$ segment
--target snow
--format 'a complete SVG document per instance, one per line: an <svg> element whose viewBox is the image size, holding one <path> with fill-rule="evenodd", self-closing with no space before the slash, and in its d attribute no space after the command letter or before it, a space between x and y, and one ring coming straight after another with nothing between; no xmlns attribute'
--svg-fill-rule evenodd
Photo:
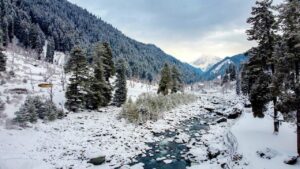
<svg viewBox="0 0 300 169"><path fill-rule="evenodd" d="M192 92L200 97L195 103L183 105L171 111L164 112L163 118L155 122L149 121L143 125L134 125L119 117L120 108L112 107L103 108L98 111L74 113L70 113L64 119L46 123L40 121L29 128L24 129L5 125L5 121L14 117L14 112L18 110L27 95L11 93L9 89L20 88L28 89L30 95L41 95L49 98L49 90L38 88L38 84L45 82L45 76L50 75L48 80L54 84L53 90L55 103L60 106L64 105L65 100L62 82L62 65L66 57L63 53L56 53L55 60L57 60L56 65L49 64L26 57L21 54L15 54L8 50L8 70L14 70L16 77L6 80L6 84L0 86L0 98L7 103L4 113L8 116L0 120L0 169L21 169L76 168L94 168L105 169L119 167L123 169L142 169L144 164L140 163L133 166L127 165L134 161L135 156L142 154L149 148L146 143L158 141L166 142L174 140L187 145L190 149L189 156L193 156L191 169L218 169L225 164L234 169L288 169L299 168L300 164L290 166L283 163L286 158L296 154L296 140L295 125L285 122L280 126L280 131L278 135L273 135L273 120L269 115L262 119L253 118L251 110L243 107L244 99L235 95L233 89L224 94L220 88L213 88L205 89L207 95L200 92ZM209 122L210 130L201 130L195 133L194 138L180 130L178 135L170 140L154 136L154 134L166 131L175 131L182 121L201 115L205 117L216 117L216 111L226 116L236 109L243 110L242 116L237 120L228 120L222 123ZM135 81L127 81L128 96L134 100L142 93L156 93L157 86ZM96 157L106 155L107 163L96 167L86 162L91 158ZM163 157L158 160L168 164L174 162L168 157ZM208 160L208 153L218 156ZM266 158L261 158L258 153L264 153ZM202 125L208 122L201 120ZM214 110L209 113L208 109Z"/></svg>
<svg viewBox="0 0 300 169"><path fill-rule="evenodd" d="M284 161L288 156L297 154L296 149L296 140L297 140L295 131L296 127L284 121L280 127L279 135L273 134L273 120L269 115L262 119L257 118L253 118L251 110L247 110L247 113L244 113L240 120L233 126L232 131L236 137L238 144L238 152L243 155L249 165L243 167L245 168L254 169L258 168L271 169L277 168L280 169L296 168L300 168L299 161L297 165L291 166L284 164ZM273 158L269 159L261 158L257 153L257 151L262 151L266 154Z"/></svg>
<svg viewBox="0 0 300 169"><path fill-rule="evenodd" d="M224 61L215 68L212 72L215 73L219 72L219 71L224 65L228 65L232 63L233 62L229 59L227 59Z"/></svg>

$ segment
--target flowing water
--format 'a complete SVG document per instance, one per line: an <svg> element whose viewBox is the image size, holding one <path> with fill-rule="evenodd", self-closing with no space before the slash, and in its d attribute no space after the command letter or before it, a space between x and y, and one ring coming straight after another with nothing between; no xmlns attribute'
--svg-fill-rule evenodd
<svg viewBox="0 0 300 169"><path fill-rule="evenodd" d="M190 136L190 138L198 139L201 134L200 130L205 131L209 130L209 126L207 123L214 121L217 118L213 117L208 118L203 115L199 115L201 116L184 121L176 130L172 131L166 131L162 133L156 133L155 136L158 137L163 137L160 142L148 143L148 146L151 148L144 154L140 155L135 158L137 162L130 165L133 165L139 163L144 163L144 169L184 169L192 164L188 157L187 159L189 148L186 144L174 141L174 137L175 137L181 133L184 133Z"/></svg>

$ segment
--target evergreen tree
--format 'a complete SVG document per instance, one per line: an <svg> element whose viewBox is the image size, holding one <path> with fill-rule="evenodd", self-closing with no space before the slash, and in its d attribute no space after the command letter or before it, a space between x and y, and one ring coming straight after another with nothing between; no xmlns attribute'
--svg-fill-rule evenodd
<svg viewBox="0 0 300 169"><path fill-rule="evenodd" d="M37 115L36 108L34 104L33 99L32 97L28 97L25 101L25 103L21 106L20 110L15 113L16 114L16 118L14 120L22 125L26 125L27 122L31 122L32 123L37 122L38 117Z"/></svg>
<svg viewBox="0 0 300 169"><path fill-rule="evenodd" d="M115 73L114 63L113 63L112 59L112 55L111 50L108 44L106 43L100 44L102 43L97 43L95 49L95 58L100 59L101 59L101 61L103 72L105 83L106 83L104 88L102 94L105 98L103 101L102 107L103 106L107 106L110 102L112 99L112 87L109 80Z"/></svg>
<svg viewBox="0 0 300 169"><path fill-rule="evenodd" d="M300 104L299 106L300 100L300 79L299 75L300 63L300 6L300 0L286 0L282 5L280 12L280 17L282 32L283 32L281 45L277 51L276 54L281 57L281 61L284 61L285 67L281 67L278 74L279 80L281 77L285 77L283 81L283 85L285 90L283 90L280 96L280 107L283 112L289 112L296 111L297 113L296 117L297 125L297 151L300 156ZM292 90L294 92L288 92Z"/></svg>
<svg viewBox="0 0 300 169"><path fill-rule="evenodd" d="M182 84L181 75L176 67L177 66L173 66L171 70L171 76L172 80L171 85L171 91L172 93L176 93L180 91L181 89L182 91Z"/></svg>
<svg viewBox="0 0 300 169"><path fill-rule="evenodd" d="M110 101L105 97L105 94L109 91L110 93L111 88L107 82L105 81L104 72L103 66L102 59L98 54L99 51L101 46L97 45L95 48L95 55L93 60L94 68L93 76L90 81L89 92L88 90L87 99L87 103L86 107L89 109L96 110L100 107L103 106L107 106Z"/></svg>
<svg viewBox="0 0 300 169"><path fill-rule="evenodd" d="M86 94L87 86L86 86L89 79L88 75L89 71L85 55L81 48L77 46L71 51L71 55L70 59L67 64L70 72L71 72L70 83L67 88L66 94L66 98L67 100L65 104L66 108L71 111L75 112L84 107L85 103Z"/></svg>
<svg viewBox="0 0 300 169"><path fill-rule="evenodd" d="M0 45L0 72L5 72L6 70L6 57L4 53L3 53Z"/></svg>
<svg viewBox="0 0 300 169"><path fill-rule="evenodd" d="M120 106L126 102L127 98L127 87L126 76L126 72L125 61L122 59L118 61L116 68L116 76L117 78L115 84L115 88L116 88L114 96L113 102L116 106Z"/></svg>
<svg viewBox="0 0 300 169"><path fill-rule="evenodd" d="M167 95L169 94L169 90L171 85L171 72L168 64L166 62L161 72L161 78L158 89L158 94L162 93L163 95Z"/></svg>
<svg viewBox="0 0 300 169"><path fill-rule="evenodd" d="M239 95L240 95L241 91L241 80L240 73L239 72L235 73L237 74L236 79L236 94Z"/></svg>
<svg viewBox="0 0 300 169"><path fill-rule="evenodd" d="M247 64L243 64L242 66L241 75L241 91L244 96L248 96L250 92L250 88L249 85L250 87L249 74L249 69L247 68Z"/></svg>
<svg viewBox="0 0 300 169"><path fill-rule="evenodd" d="M252 8L251 14L254 15L246 21L253 26L247 31L248 36L248 40L254 40L258 42L258 47L257 47L251 51L251 57L247 66L250 70L251 75L249 75L251 85L250 90L250 100L253 108L254 116L263 117L263 110L265 109L265 105L273 98L273 100L277 97L275 96L269 97L273 94L269 87L271 82L269 74L265 74L267 70L271 69L272 73L274 73L274 59L273 54L275 41L275 37L276 37L274 32L277 28L275 18L271 10L272 6L272 0L265 0L261 1L257 1L256 6ZM277 116L277 112L278 111L274 110L274 119L276 122ZM277 129L274 130L277 132Z"/></svg>
<svg viewBox="0 0 300 169"><path fill-rule="evenodd" d="M53 63L54 56L55 50L55 43L53 37L50 37L48 40L47 46L46 57L46 61L50 63Z"/></svg>
<svg viewBox="0 0 300 169"><path fill-rule="evenodd" d="M102 44L102 48L103 48L101 52L100 52L103 58L104 70L104 74L106 81L109 81L109 77L110 79L115 73L115 69L113 60L112 60L113 58L111 49L108 43L106 43L106 42Z"/></svg>

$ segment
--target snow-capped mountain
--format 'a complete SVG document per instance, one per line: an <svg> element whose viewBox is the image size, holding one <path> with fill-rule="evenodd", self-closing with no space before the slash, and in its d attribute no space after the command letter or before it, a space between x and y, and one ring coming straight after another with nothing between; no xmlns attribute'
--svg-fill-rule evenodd
<svg viewBox="0 0 300 169"><path fill-rule="evenodd" d="M215 64L208 69L206 71L203 75L203 79L207 80L211 80L216 78L216 77L224 75L224 74L226 70L229 66L230 64L234 64L238 69L241 67L241 64L247 61L247 57L243 54L239 54L231 57L227 57L220 61Z"/></svg>
<svg viewBox="0 0 300 169"><path fill-rule="evenodd" d="M222 58L214 56L212 57L203 57L205 56L201 57L191 63L193 65L196 67L198 67L202 69L204 71L206 71L210 69L213 65L221 60L222 60Z"/></svg>

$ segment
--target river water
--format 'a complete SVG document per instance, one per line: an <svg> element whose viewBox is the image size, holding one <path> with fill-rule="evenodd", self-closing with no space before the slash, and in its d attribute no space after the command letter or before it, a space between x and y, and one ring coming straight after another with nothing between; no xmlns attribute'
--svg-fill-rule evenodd
<svg viewBox="0 0 300 169"><path fill-rule="evenodd" d="M161 137L160 141L152 143L147 143L150 148L146 153L138 156L134 159L138 162L130 164L133 165L140 163L144 163L144 169L184 169L191 165L191 158L193 158L192 154L189 154L189 148L186 142L176 141L176 137L182 134L189 135L190 139L194 139L198 141L201 137L201 136L205 131L209 130L209 123L213 122L217 118L216 116L208 117L204 115L201 115L185 121L181 123L182 124L172 131L168 130L164 132L160 133L154 133L155 137Z"/></svg>

